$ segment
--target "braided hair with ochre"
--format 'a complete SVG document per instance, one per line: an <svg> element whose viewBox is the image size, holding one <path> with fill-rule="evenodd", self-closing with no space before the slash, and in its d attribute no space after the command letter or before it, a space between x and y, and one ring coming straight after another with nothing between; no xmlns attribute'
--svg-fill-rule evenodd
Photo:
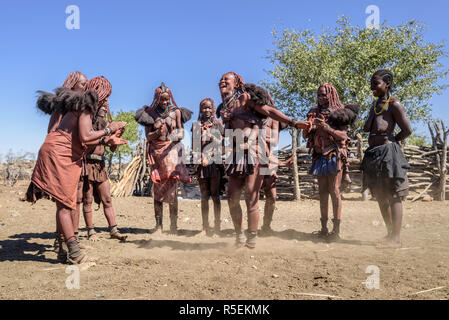
<svg viewBox="0 0 449 320"><path fill-rule="evenodd" d="M341 104L339 96L337 91L335 87L328 83L325 83L320 86L318 90L324 87L326 91L326 93L329 103L329 109L334 110L342 109L344 106Z"/></svg>
<svg viewBox="0 0 449 320"><path fill-rule="evenodd" d="M81 79L83 77L87 78L82 72L78 71L74 71L69 74L65 80L62 86L63 87L67 89L73 89L76 85Z"/></svg>

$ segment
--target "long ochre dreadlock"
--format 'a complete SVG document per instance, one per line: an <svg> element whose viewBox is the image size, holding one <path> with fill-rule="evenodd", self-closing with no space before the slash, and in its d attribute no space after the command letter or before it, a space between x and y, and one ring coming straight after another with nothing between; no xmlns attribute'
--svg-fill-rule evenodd
<svg viewBox="0 0 449 320"><path fill-rule="evenodd" d="M90 89L96 92L98 96L99 106L101 107L105 107L110 121L112 121L112 117L110 111L108 103L108 97L111 95L112 91L112 86L110 82L105 78L102 76L98 76L100 77L95 77L89 80L86 85L86 90Z"/></svg>
<svg viewBox="0 0 449 320"><path fill-rule="evenodd" d="M328 83L325 83L320 86L318 90L323 87L325 88L327 96L329 103L329 109L333 110L337 110L345 107L341 104L339 96L337 91L335 87Z"/></svg>
<svg viewBox="0 0 449 320"><path fill-rule="evenodd" d="M63 87L67 89L73 89L76 85L81 79L83 77L87 78L82 72L78 71L74 71L69 74L65 80L62 86Z"/></svg>

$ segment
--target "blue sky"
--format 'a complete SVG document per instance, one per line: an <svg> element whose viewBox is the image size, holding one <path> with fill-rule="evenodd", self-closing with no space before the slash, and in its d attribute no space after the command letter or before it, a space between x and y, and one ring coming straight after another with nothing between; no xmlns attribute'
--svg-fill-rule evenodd
<svg viewBox="0 0 449 320"><path fill-rule="evenodd" d="M242 75L246 82L256 83L266 78L265 70L270 69L269 61L264 58L272 45L271 32L274 26L278 28L309 28L318 32L324 27L333 27L339 15L351 16L351 23L365 26L365 7L373 4L379 6L381 19L394 26L413 19L426 23L429 29L424 37L428 41L437 42L443 40L447 43L449 24L447 17L449 6L447 1L429 0L425 2L364 0L318 1L289 1L285 0L267 1L236 1L232 0L222 1L124 1L82 0L27 1L15 0L1 3L0 8L0 53L1 69L0 86L1 134L0 154L5 154L10 149L37 153L45 138L48 118L35 109L36 90L52 90L61 84L69 72L78 70L90 77L102 75L109 79L113 88L110 104L112 111L122 110L135 110L151 102L154 89L163 81L172 89L178 105L191 109L196 117L199 101L207 96L213 98L218 104L220 100L217 83L223 73L232 70ZM433 98L434 116L449 120L449 92ZM69 30L64 26L67 16L65 12L67 5L77 5L80 10L80 30ZM289 144L289 137L282 135L281 145ZM449 67L449 59L444 59L444 64Z"/></svg>

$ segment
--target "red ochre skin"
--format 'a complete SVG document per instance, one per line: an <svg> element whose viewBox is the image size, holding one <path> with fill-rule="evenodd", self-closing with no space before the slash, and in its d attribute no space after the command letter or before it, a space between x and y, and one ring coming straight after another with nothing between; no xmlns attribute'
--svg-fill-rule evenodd
<svg viewBox="0 0 449 320"><path fill-rule="evenodd" d="M147 108L147 111L154 121L154 124L145 127L145 131L148 142L148 156L151 172L151 176L153 181L154 205L156 224L155 231L162 232L163 202L169 203L170 221L170 233L177 234L178 202L177 193L178 181L186 182L190 180L186 166L178 158L179 154L176 148L184 136L180 110L175 103L170 89L163 85L156 89L154 100L151 106Z"/></svg>
<svg viewBox="0 0 449 320"><path fill-rule="evenodd" d="M244 120L240 117L235 115L246 113L251 110L277 121L288 124L294 123L291 119L273 107L266 105L258 105L253 102L249 94L244 91L244 83L242 78L234 72L230 72L223 75L218 84L223 102L230 105L221 110L221 116L225 124L226 129L241 129L247 137L253 141L257 141L258 130L263 127L250 121ZM259 208L258 204L260 191L264 178L260 173L260 166L256 158L253 173L241 176L237 175L230 175L228 182L227 192L230 211L236 233L239 234L243 231L243 220L242 209L240 205L240 197L243 190L248 216L248 232L252 233L256 233L258 229L259 219ZM300 129L308 129L310 126L308 122L294 122L295 126Z"/></svg>
<svg viewBox="0 0 449 320"><path fill-rule="evenodd" d="M40 150L36 165L32 178L32 183L37 187L54 198L56 202L57 209L56 218L58 231L63 234L64 238L68 245L69 249L69 258L73 257L75 262L84 260L85 256L81 255L76 258L72 253L78 252L78 247L74 242L76 239L74 231L74 222L71 215L76 208L76 201L77 187L82 168L82 158L88 145L98 144L100 139L106 135L104 130L94 130L92 126L92 115L90 110L82 108L78 110L68 111L62 118L56 130L48 134L46 140ZM110 123L110 127L112 134L125 128L126 123L122 122Z"/></svg>
<svg viewBox="0 0 449 320"><path fill-rule="evenodd" d="M308 140L307 146L313 150L313 155L314 159L319 158L323 153L327 147L333 145L335 141L346 141L347 137L347 128L343 128L333 129L329 127L328 120L330 113L343 108L335 88L331 85L327 83L321 85L317 91L317 99L318 105L310 110L307 117L309 121L314 122L310 132L303 132L303 137ZM337 161L337 175L331 174L324 176L317 176L319 188L320 202L320 212L322 225L322 229L319 234L327 237L327 226L329 207L329 196L331 197L334 221L341 221L342 204L340 188L343 174L343 165L342 161Z"/></svg>
<svg viewBox="0 0 449 320"><path fill-rule="evenodd" d="M201 193L202 232L198 235L203 236L212 233L209 223L209 199L211 198L213 202L214 214L214 227L213 231L216 235L220 235L221 213L220 190L222 183L224 169L222 163L210 163L214 159L209 159L208 155L201 154L201 163L196 166L196 171ZM200 102L199 111L199 116L198 120L201 126L201 151L203 152L206 146L208 146L219 132L224 133L222 121L215 118L216 109L214 101L210 98L205 98Z"/></svg>
<svg viewBox="0 0 449 320"><path fill-rule="evenodd" d="M103 205L104 214L108 222L108 226L111 228L117 225L115 217L110 188L110 184L105 164L105 161L89 160L85 157L84 160L84 175L81 179L78 187L77 208L83 203L83 215L87 228L94 228L92 206L95 194L97 198ZM108 80L103 77L95 77L87 82L86 89L91 89L95 91L100 99L98 112L94 117L93 122L98 130L103 130L109 123L107 117L110 113L108 105L108 99L112 92L112 87ZM124 131L121 131L106 141L106 145L110 146L112 152L116 143L124 144L127 141L120 138ZM105 145L96 144L90 147L87 153L96 155L103 156L105 152ZM79 209L77 215L73 218L77 222L75 231L78 231L79 221ZM124 237L117 232L113 236L121 241ZM95 234L88 239L95 242L98 239Z"/></svg>

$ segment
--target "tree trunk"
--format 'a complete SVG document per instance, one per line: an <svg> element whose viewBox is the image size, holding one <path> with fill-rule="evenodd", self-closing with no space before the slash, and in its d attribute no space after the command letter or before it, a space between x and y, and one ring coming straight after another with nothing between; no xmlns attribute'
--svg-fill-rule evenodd
<svg viewBox="0 0 449 320"><path fill-rule="evenodd" d="M443 140L442 151L440 170L440 177L439 196L439 200L441 201L445 201L446 192L446 188L447 166L447 142L449 131L449 129L447 132L444 124L441 120Z"/></svg>
<svg viewBox="0 0 449 320"><path fill-rule="evenodd" d="M113 156L112 151L108 156L108 167L107 172L108 170L108 176L110 176L112 171L112 160Z"/></svg>
<svg viewBox="0 0 449 320"><path fill-rule="evenodd" d="M145 192L145 187L143 183L143 181L146 171L146 139L144 139L143 144L143 154L141 155L142 159L142 169L140 177L141 189L141 196L143 196Z"/></svg>
<svg viewBox="0 0 449 320"><path fill-rule="evenodd" d="M119 153L118 158L119 158L118 169L118 181L122 180L121 179L121 153Z"/></svg>
<svg viewBox="0 0 449 320"><path fill-rule="evenodd" d="M429 130L432 140L432 145L434 149L435 153L436 162L439 174L438 200L445 201L447 169L447 141L449 133L449 130L446 131L445 125L443 121L441 121L441 129L437 122L428 123ZM441 155L439 149L439 144L441 147Z"/></svg>
<svg viewBox="0 0 449 320"><path fill-rule="evenodd" d="M299 177L298 175L299 173L298 171L297 154L298 130L296 128L292 128L292 152L293 168L293 172L294 192L294 200L300 200Z"/></svg>

